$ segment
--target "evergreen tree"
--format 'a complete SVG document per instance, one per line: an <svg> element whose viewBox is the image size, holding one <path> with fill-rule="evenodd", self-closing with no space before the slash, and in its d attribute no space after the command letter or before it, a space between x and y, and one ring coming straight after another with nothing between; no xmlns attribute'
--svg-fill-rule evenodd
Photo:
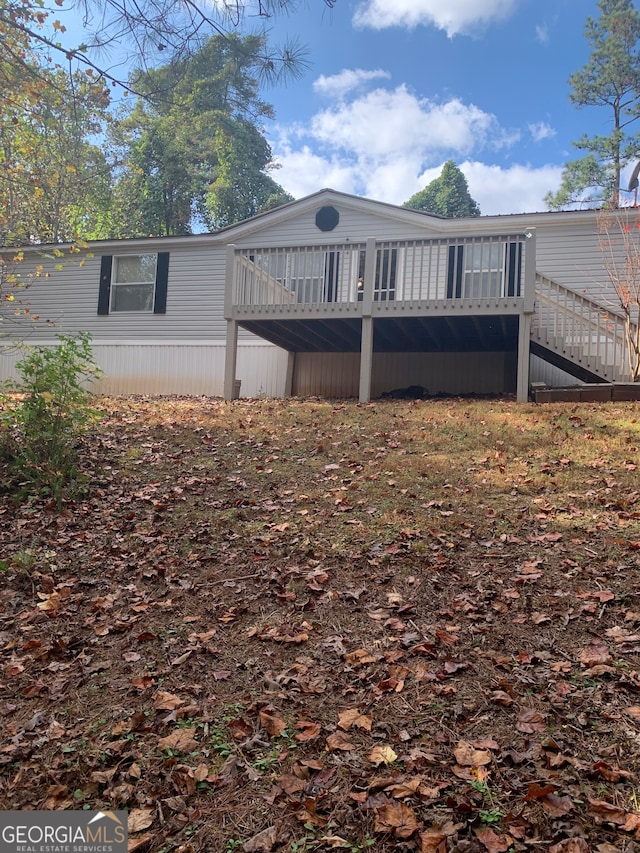
<svg viewBox="0 0 640 853"><path fill-rule="evenodd" d="M598 20L588 17L584 33L592 48L589 62L568 79L571 86L570 100L578 109L589 106L606 107L611 111L612 129L608 135L584 135L573 144L579 150L585 152L583 156L565 165L560 188L556 193L549 193L545 199L550 208L559 208L582 200L599 201L615 207L619 206L620 177L623 166L640 153L640 133L630 133L628 129L640 116L640 14L631 0L599 0L598 7L600 14Z"/></svg>
<svg viewBox="0 0 640 853"><path fill-rule="evenodd" d="M422 190L412 196L403 206L451 218L474 216L480 216L480 209L477 203L470 195L466 178L452 159L444 163L440 176L432 181Z"/></svg>
<svg viewBox="0 0 640 853"><path fill-rule="evenodd" d="M257 72L264 43L261 37L213 36L195 56L178 64L174 63L134 75L133 86L143 93L131 112L114 125L111 136L116 156L117 175L112 236L170 236L191 233L195 223L214 230L258 213L275 196L289 198L268 173L273 164L271 150L257 123L262 118L272 116L272 108L259 98Z"/></svg>

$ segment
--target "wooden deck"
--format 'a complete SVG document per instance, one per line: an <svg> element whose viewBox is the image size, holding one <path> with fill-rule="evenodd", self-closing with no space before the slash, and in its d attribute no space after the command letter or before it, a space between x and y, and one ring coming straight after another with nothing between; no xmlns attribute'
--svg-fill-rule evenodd
<svg viewBox="0 0 640 853"><path fill-rule="evenodd" d="M373 352L513 352L517 362L517 397L524 402L528 396L529 355L533 346L536 353L567 369L575 364L575 375L586 381L625 381L624 371L618 370L623 361L624 331L620 316L536 273L536 245L535 228L523 233L488 233L481 236L415 240L388 241L371 238L364 242L297 246L228 247L225 316L228 325L225 396L233 394L238 327L243 328L291 352L360 352L360 401L370 398Z"/></svg>

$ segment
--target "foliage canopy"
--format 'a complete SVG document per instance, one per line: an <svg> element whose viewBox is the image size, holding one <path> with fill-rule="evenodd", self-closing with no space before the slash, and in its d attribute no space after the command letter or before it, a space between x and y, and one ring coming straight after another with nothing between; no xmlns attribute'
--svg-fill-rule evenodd
<svg viewBox="0 0 640 853"><path fill-rule="evenodd" d="M480 209L476 201L471 197L465 176L453 160L448 160L443 166L440 176L432 181L422 190L412 196L403 206L451 218L474 216L480 216Z"/></svg>
<svg viewBox="0 0 640 853"><path fill-rule="evenodd" d="M262 36L214 36L191 58L147 71L138 71L131 79L140 93L133 109L113 124L110 133L117 162L114 213L110 236L173 235L190 233L195 220L211 230L254 215L274 196L286 201L290 199L268 173L271 166L271 150L258 125L259 120L272 116L272 108L259 97L258 73L264 41Z"/></svg>
<svg viewBox="0 0 640 853"><path fill-rule="evenodd" d="M608 204L613 207L620 206L620 184L622 168L640 153L640 133L628 130L640 116L640 14L631 0L598 0L599 19L587 18L584 35L591 45L590 59L584 67L570 76L569 81L571 87L570 100L579 109L590 106L605 107L610 111L612 125L610 134L584 135L573 144L584 155L566 164L559 192L547 194L546 202L553 209L584 201Z"/></svg>

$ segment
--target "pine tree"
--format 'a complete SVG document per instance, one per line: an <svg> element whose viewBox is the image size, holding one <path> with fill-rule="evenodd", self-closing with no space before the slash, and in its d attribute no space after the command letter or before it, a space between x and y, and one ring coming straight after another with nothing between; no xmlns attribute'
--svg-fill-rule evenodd
<svg viewBox="0 0 640 853"><path fill-rule="evenodd" d="M558 192L548 194L545 200L551 208L558 208L584 200L603 202L615 208L619 206L620 177L623 166L639 154L640 148L640 133L629 134L627 128L640 117L640 14L631 0L598 0L599 19L587 18L584 34L592 47L589 63L568 78L571 86L570 101L580 109L588 106L607 107L611 111L612 129L608 135L583 136L573 144L579 150L585 152L584 156L566 164Z"/></svg>
<svg viewBox="0 0 640 853"><path fill-rule="evenodd" d="M428 184L425 188L414 195L403 206L435 214L450 218L456 218L480 215L480 209L476 201L471 197L465 176L453 160L448 160L444 165L440 176Z"/></svg>

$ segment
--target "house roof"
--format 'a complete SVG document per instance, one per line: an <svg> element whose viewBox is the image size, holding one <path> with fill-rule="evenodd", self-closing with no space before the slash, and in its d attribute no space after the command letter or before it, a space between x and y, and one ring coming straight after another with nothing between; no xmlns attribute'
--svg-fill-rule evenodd
<svg viewBox="0 0 640 853"><path fill-rule="evenodd" d="M337 191L330 188L324 188L314 193L221 229L215 232L169 237L146 237L90 241L91 249L106 251L124 248L130 252L147 248L160 249L169 249L189 243L195 245L225 245L260 231L267 226L272 227L325 205L337 205L364 214L376 214L389 219L438 232L444 236L451 235L494 233L498 230L513 232L541 226L566 225L568 220L582 223L595 221L599 211L590 210L558 211L493 215L476 217L450 218ZM26 251L47 251L47 245L33 245L22 247ZM74 244L58 244L54 247L63 250Z"/></svg>

